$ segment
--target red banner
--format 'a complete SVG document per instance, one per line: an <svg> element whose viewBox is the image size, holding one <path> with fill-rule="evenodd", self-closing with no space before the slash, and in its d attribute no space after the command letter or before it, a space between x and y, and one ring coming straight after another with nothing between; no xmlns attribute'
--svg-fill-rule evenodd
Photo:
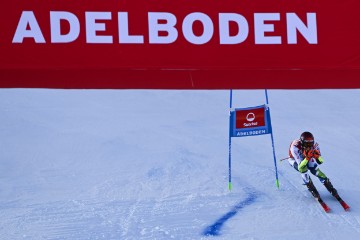
<svg viewBox="0 0 360 240"><path fill-rule="evenodd" d="M19 87L42 88L107 88L130 89L296 89L323 88L360 88L360 16L358 12L360 5L359 0L330 0L326 1L304 0L241 0L227 0L223 1L207 0L184 1L148 0L99 0L67 1L61 0L45 1L29 0L25 1L13 0L2 3L0 14L0 87L5 88Z"/></svg>

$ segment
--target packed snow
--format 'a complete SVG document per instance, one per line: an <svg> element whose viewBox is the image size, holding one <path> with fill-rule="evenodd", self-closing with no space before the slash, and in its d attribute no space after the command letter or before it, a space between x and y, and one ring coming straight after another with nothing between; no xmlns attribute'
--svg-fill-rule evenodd
<svg viewBox="0 0 360 240"><path fill-rule="evenodd" d="M360 239L360 173L359 146L360 90L268 90L280 186L279 190L275 183L275 170L270 135L255 136L232 139L232 191L228 190L229 91L189 90L60 90L38 89L0 89L0 240L35 239L209 239L267 239L271 240L324 239ZM292 140L299 137L302 131L311 131L320 145L325 162L320 168L329 177L341 196L352 208L347 213L327 191L316 178L312 177L315 185L332 211L326 214L303 185L300 174L280 159L288 156L288 148ZM249 107L265 104L265 90L238 90L233 92L233 107Z"/></svg>

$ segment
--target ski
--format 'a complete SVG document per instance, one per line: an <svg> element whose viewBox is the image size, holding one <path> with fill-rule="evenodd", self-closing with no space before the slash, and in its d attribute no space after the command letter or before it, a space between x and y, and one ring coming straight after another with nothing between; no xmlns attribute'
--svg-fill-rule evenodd
<svg viewBox="0 0 360 240"><path fill-rule="evenodd" d="M339 195L337 191L333 186L328 178L327 177L323 184L326 188L331 194L341 205L345 211L349 211L350 209L349 205L343 200L342 199Z"/></svg>
<svg viewBox="0 0 360 240"><path fill-rule="evenodd" d="M328 213L332 210L328 207L328 205L320 198L315 199L319 202L323 209L326 213Z"/></svg>
<svg viewBox="0 0 360 240"><path fill-rule="evenodd" d="M309 181L306 185L308 189L314 198L314 199L318 201L326 213L329 213L331 209L328 206L322 199L316 188L313 184L312 180L310 178Z"/></svg>
<svg viewBox="0 0 360 240"><path fill-rule="evenodd" d="M329 206L320 198L316 199L320 204L326 213L329 213L331 210ZM345 211L350 211L350 207L345 201L340 198L341 199L337 201L341 204L341 205Z"/></svg>
<svg viewBox="0 0 360 240"><path fill-rule="evenodd" d="M350 210L350 206L340 197L336 190L335 189L335 193L333 194L332 194L341 205L345 211L349 211Z"/></svg>
<svg viewBox="0 0 360 240"><path fill-rule="evenodd" d="M315 198L320 204L325 212L328 213L331 211L330 207L320 198ZM350 206L343 200L341 199L337 201L341 204L341 205L345 211L350 211Z"/></svg>
<svg viewBox="0 0 360 240"><path fill-rule="evenodd" d="M341 205L345 211L349 211L350 210L350 206L343 200L340 198L340 200L338 200Z"/></svg>

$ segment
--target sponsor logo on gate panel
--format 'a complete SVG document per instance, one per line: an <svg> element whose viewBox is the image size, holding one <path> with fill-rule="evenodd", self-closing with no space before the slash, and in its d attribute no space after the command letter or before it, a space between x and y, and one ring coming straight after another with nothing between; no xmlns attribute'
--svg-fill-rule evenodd
<svg viewBox="0 0 360 240"><path fill-rule="evenodd" d="M265 120L264 109L263 107L261 108L246 110L240 110L236 111L236 129L247 128L265 127Z"/></svg>

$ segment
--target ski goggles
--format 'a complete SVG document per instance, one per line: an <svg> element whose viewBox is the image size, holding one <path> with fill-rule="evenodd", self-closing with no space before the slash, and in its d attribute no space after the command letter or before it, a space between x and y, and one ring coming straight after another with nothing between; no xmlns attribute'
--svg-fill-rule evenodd
<svg viewBox="0 0 360 240"><path fill-rule="evenodd" d="M303 147L308 148L312 147L314 144L314 140L312 139L304 139L303 142Z"/></svg>

